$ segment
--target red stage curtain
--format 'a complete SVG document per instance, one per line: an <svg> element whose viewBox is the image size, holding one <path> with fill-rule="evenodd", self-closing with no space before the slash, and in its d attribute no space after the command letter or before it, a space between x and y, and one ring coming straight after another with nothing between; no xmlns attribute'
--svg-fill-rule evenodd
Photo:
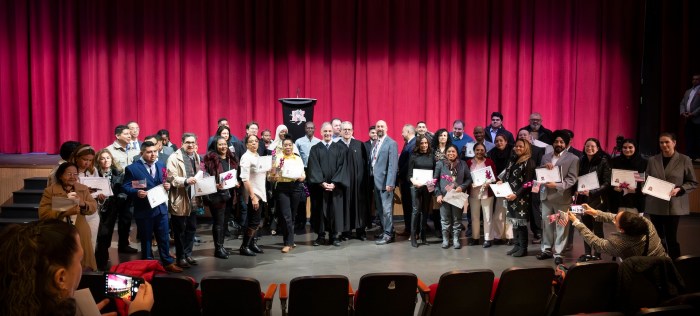
<svg viewBox="0 0 700 316"><path fill-rule="evenodd" d="M379 119L387 120L392 138L399 140L402 124L425 120L431 130L450 126L454 119L465 119L469 135L473 126L488 124L492 110L505 114L505 126L512 131L526 124L530 112L541 112L547 129L570 128L577 134L574 145L580 148L585 137L598 137L608 150L617 134L633 135L636 130L643 24L643 0L610 1L510 0L490 1L431 0L359 1L289 0L282 1L90 0L0 0L0 123L2 127L0 153L55 152L62 141L73 139L103 147L113 142L113 127L133 119L140 123L142 136L167 127L177 143L181 132L193 131L203 138L213 134L218 117L229 117L234 134L242 136L246 121L255 120L272 131L282 120L278 98L295 96L298 87L301 97L317 98L316 123L335 117L353 121L357 137L365 140L367 128Z"/></svg>

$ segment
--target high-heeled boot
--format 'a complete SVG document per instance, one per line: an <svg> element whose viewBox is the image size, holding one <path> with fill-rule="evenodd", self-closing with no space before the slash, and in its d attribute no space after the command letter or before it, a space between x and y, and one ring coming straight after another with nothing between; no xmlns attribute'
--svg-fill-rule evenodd
<svg viewBox="0 0 700 316"><path fill-rule="evenodd" d="M418 234L419 216L415 209L412 215L411 226L411 246L414 247L418 247L418 240L417 242L418 236Z"/></svg>
<svg viewBox="0 0 700 316"><path fill-rule="evenodd" d="M510 255L512 255L518 252L519 251L521 246L520 246L518 238L517 238L519 233L515 227L513 230L514 237L513 240L514 247L505 254Z"/></svg>
<svg viewBox="0 0 700 316"><path fill-rule="evenodd" d="M260 254L265 252L257 245L257 242L254 237L256 233L257 230L255 229L250 229L249 227L248 232L251 237L251 238L249 242L249 249L256 253Z"/></svg>
<svg viewBox="0 0 700 316"><path fill-rule="evenodd" d="M228 259L228 254L225 249L223 243L224 245L224 233L222 228L217 226L218 225L214 225L213 232L214 242L215 246L214 249L215 251L214 256L218 258L224 259Z"/></svg>
<svg viewBox="0 0 700 316"><path fill-rule="evenodd" d="M253 237L247 234L244 234L239 252L241 255L246 256L256 256L256 253L249 249L249 245L250 241Z"/></svg>

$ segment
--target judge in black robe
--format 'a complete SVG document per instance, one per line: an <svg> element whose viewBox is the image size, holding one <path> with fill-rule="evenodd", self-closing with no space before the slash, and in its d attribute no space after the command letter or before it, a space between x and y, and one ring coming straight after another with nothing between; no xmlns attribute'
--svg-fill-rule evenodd
<svg viewBox="0 0 700 316"><path fill-rule="evenodd" d="M342 139L336 143L347 146L347 151L345 163L346 175L349 181L349 185L345 188L344 205L345 203L344 222L344 236L348 238L351 230L356 229L356 237L359 239L366 239L365 228L370 219L370 215L368 203L368 198L371 194L369 182L369 171L368 152L363 142L352 138L352 125L347 122L343 122L341 133Z"/></svg>
<svg viewBox="0 0 700 316"><path fill-rule="evenodd" d="M311 221L312 226L319 235L313 245L320 245L324 243L325 233L329 231L329 242L335 245L341 246L337 234L345 230L344 217L344 190L350 183L345 168L347 146L332 141L330 137L327 141L325 136L323 141L313 146L310 151L307 168L307 175L310 185L315 188L310 191L312 195ZM325 189L322 184L331 184L335 186L332 190ZM332 138L332 129L329 124L330 134ZM326 133L323 126L322 133Z"/></svg>

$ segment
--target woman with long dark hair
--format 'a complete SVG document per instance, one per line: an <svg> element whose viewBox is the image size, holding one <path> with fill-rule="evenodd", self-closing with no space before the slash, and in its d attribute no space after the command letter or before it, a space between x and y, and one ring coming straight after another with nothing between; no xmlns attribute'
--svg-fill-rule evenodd
<svg viewBox="0 0 700 316"><path fill-rule="evenodd" d="M419 235L422 244L427 245L427 238L425 230L427 223L428 212L432 209L432 197L427 183L421 183L413 179L415 169L431 170L432 172L435 168L435 161L430 143L427 137L420 135L416 135L416 145L409 159L408 168L408 178L412 181L411 191L412 203L413 207L411 225L411 245L418 248L418 241Z"/></svg>
<svg viewBox="0 0 700 316"><path fill-rule="evenodd" d="M231 189L224 189L224 179L221 179L220 174L232 170L238 170L236 174L240 174L238 160L229 149L227 140L223 137L219 136L215 136L214 140L210 146L204 159L205 171L210 175L216 177L217 187L218 191L205 197L203 201L209 208L212 215L212 232L215 248L214 256L223 259L228 259L229 254L224 245L224 240L225 210L229 200L237 200L232 198L235 194L235 190Z"/></svg>
<svg viewBox="0 0 700 316"><path fill-rule="evenodd" d="M433 136L431 147L433 151L434 159L436 163L439 161L446 159L446 149L452 144L451 139L447 130L443 128L437 131ZM441 217L440 210L440 206L434 198L433 200L432 207L433 209L430 217L433 222L435 231L435 235L438 239L442 239Z"/></svg>
<svg viewBox="0 0 700 316"><path fill-rule="evenodd" d="M600 187L596 189L592 190L585 189L578 192L576 202L578 204L586 203L593 208L608 211L608 191L610 186L611 174L611 170L608 155L601 149L599 141L593 137L586 140L584 147L584 154L581 158L579 166L579 177L594 172L596 173ZM604 237L602 223L595 221L593 217L589 215L583 215L581 221L600 238ZM600 259L600 252L594 251L588 243L584 242L584 253L578 260L583 261L596 260Z"/></svg>
<svg viewBox="0 0 700 316"><path fill-rule="evenodd" d="M460 236L460 232L463 207L458 207L443 201L443 198L449 191L454 190L459 193L466 192L472 181L469 169L464 161L458 158L459 151L455 145L449 145L445 151L446 159L438 161L433 174L433 178L437 180L435 191L437 198L437 203L441 205L440 212L441 216L442 236L443 241L441 246L444 250L449 247L450 239L450 235L452 235L454 249L461 249Z"/></svg>
<svg viewBox="0 0 700 316"><path fill-rule="evenodd" d="M111 153L108 149L102 149L97 153L95 163L95 168L99 177L107 178L110 182L112 189L113 195L109 197L99 194L97 198L98 211L100 220L97 236L97 243L95 249L96 262L99 270L105 270L109 256L108 250L111 245L112 237L119 210L126 206L126 194L122 192L122 186L124 175L123 170L114 159Z"/></svg>
<svg viewBox="0 0 700 316"><path fill-rule="evenodd" d="M513 149L515 156L506 169L503 177L503 181L509 184L513 193L505 197L505 201L507 201L507 220L512 224L515 243L515 247L506 253L515 257L522 257L527 255L528 239L527 226L528 228L529 220L531 193L531 187L535 172L535 164L532 158L532 152L531 145L528 140L518 139L515 144Z"/></svg>

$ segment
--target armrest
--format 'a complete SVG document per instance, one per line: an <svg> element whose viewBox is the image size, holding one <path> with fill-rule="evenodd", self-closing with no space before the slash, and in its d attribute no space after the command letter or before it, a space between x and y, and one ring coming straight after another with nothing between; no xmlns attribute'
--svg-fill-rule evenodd
<svg viewBox="0 0 700 316"><path fill-rule="evenodd" d="M287 284L282 282L279 286L279 297L281 306L282 314L285 315L287 314L286 309L287 301L288 297L287 288Z"/></svg>
<svg viewBox="0 0 700 316"><path fill-rule="evenodd" d="M350 297L354 297L355 294L353 289L350 283L348 283L348 296Z"/></svg>
<svg viewBox="0 0 700 316"><path fill-rule="evenodd" d="M264 299L265 300L269 300L269 301L273 300L275 294L277 290L278 285L274 283L272 284L270 284L265 294Z"/></svg>
<svg viewBox="0 0 700 316"><path fill-rule="evenodd" d="M419 278L418 277L417 284L418 291L420 294L424 301L426 301L430 293L430 288Z"/></svg>

